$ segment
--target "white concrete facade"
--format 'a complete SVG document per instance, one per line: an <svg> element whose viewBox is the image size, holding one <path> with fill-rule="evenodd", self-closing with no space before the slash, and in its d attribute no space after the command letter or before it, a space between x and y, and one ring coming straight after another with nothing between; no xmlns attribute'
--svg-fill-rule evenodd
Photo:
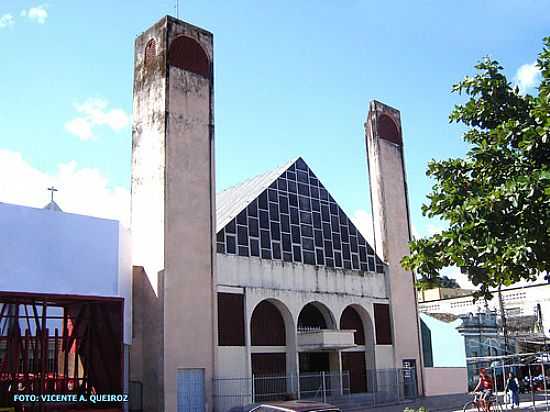
<svg viewBox="0 0 550 412"><path fill-rule="evenodd" d="M0 203L0 274L0 291L87 296L112 297L124 297L124 344L131 344L132 332L132 276L130 234L118 221L11 204Z"/></svg>
<svg viewBox="0 0 550 412"><path fill-rule="evenodd" d="M284 262L217 254L217 266L218 292L245 294L245 337L246 345L242 347L217 346L216 376L222 378L251 377L251 353L287 352L287 374L298 373L298 352L309 351L309 347L300 345L297 328L300 312L309 303L315 302L326 308L327 318L327 325L332 332L338 332L342 312L351 305L362 318L367 345L355 346L341 349L341 351L364 351L368 369L394 368L393 345L374 345L375 326L373 303L389 303L386 288L386 274L367 273ZM273 302L281 313L285 322L287 337L287 346L256 347L251 345L250 327L254 310L263 301ZM335 371L342 371L339 358Z"/></svg>

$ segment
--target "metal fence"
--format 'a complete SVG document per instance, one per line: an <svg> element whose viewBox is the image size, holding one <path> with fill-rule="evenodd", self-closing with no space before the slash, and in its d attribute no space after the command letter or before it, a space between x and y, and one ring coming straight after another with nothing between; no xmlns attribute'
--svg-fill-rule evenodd
<svg viewBox="0 0 550 412"><path fill-rule="evenodd" d="M346 370L341 373L331 372L308 373L297 375L256 376L248 378L214 378L214 399L216 412L237 412L244 410L244 406L254 403L278 400L299 399L306 399L317 400L332 403L340 407L344 410L350 406L357 405L367 408L383 404L394 403L409 399L416 399L418 393L417 389L416 370L412 368L404 369L388 369L368 370L365 377L366 383L365 390L361 393L351 393L350 373Z"/></svg>

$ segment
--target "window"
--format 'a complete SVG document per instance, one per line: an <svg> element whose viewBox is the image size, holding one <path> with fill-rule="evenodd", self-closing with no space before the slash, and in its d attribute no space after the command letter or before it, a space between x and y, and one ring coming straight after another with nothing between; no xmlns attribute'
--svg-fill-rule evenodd
<svg viewBox="0 0 550 412"><path fill-rule="evenodd" d="M237 254L241 256L253 256L265 259L273 259L354 270L384 272L384 264L375 256L374 251L301 158L278 178L218 233L216 240L216 250L220 253Z"/></svg>

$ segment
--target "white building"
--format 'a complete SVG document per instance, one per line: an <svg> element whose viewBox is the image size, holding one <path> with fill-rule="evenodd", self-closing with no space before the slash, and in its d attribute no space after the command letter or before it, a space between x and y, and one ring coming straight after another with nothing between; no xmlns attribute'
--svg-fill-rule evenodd
<svg viewBox="0 0 550 412"><path fill-rule="evenodd" d="M38 380L46 382L51 393L123 392L127 390L129 345L132 339L132 285L130 243L129 232L116 221L62 212L53 202L43 209L0 203L0 338L0 396L11 401L15 384L5 384L4 380L17 379L20 392L27 393L36 387Z"/></svg>

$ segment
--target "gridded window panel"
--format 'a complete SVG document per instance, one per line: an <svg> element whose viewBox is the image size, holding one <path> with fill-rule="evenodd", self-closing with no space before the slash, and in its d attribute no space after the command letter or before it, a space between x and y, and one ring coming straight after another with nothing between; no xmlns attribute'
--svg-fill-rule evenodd
<svg viewBox="0 0 550 412"><path fill-rule="evenodd" d="M280 226L278 222L271 222L271 235L273 240L279 240L281 239L280 234Z"/></svg>
<svg viewBox="0 0 550 412"><path fill-rule="evenodd" d="M292 241L295 243L300 243L301 236L300 235L300 227L298 226L293 225L291 226L292 236Z"/></svg>
<svg viewBox="0 0 550 412"><path fill-rule="evenodd" d="M297 208L291 207L290 210L290 220L292 224L299 224L299 213Z"/></svg>
<svg viewBox="0 0 550 412"><path fill-rule="evenodd" d="M342 257L340 252L336 251L334 253L335 262L335 266L338 267L342 267Z"/></svg>
<svg viewBox="0 0 550 412"><path fill-rule="evenodd" d="M257 239L251 238L250 241L250 250L251 256L259 257L260 253L259 240Z"/></svg>
<svg viewBox="0 0 550 412"><path fill-rule="evenodd" d="M276 203L271 203L270 201L269 205L270 219L273 221L279 221L279 205Z"/></svg>
<svg viewBox="0 0 550 412"><path fill-rule="evenodd" d="M356 270L358 270L360 269L359 264L359 258L357 254L352 254L352 268Z"/></svg>
<svg viewBox="0 0 550 412"><path fill-rule="evenodd" d="M341 235L342 239L342 241L348 242L349 244L349 234L347 226L341 225L340 228Z"/></svg>
<svg viewBox="0 0 550 412"><path fill-rule="evenodd" d="M255 200L249 204L247 208L248 212L248 215L251 216L257 217L258 215L258 209L257 200Z"/></svg>
<svg viewBox="0 0 550 412"><path fill-rule="evenodd" d="M325 264L324 259L323 249L316 249L317 266L318 265L323 265Z"/></svg>
<svg viewBox="0 0 550 412"><path fill-rule="evenodd" d="M323 222L330 222L330 214L328 205L321 204L321 217Z"/></svg>
<svg viewBox="0 0 550 412"><path fill-rule="evenodd" d="M305 183L307 186L309 183L309 179L307 171L298 170L297 173L297 181L303 183Z"/></svg>
<svg viewBox="0 0 550 412"><path fill-rule="evenodd" d="M273 242L272 245L272 249L273 259L281 259L281 250L280 243L278 242Z"/></svg>
<svg viewBox="0 0 550 412"><path fill-rule="evenodd" d="M348 260L351 259L350 249L350 245L346 243L342 243L342 250L343 258Z"/></svg>
<svg viewBox="0 0 550 412"><path fill-rule="evenodd" d="M263 191L265 192L261 193L258 199L258 205L259 209L267 210L268 205L267 192L268 191Z"/></svg>
<svg viewBox="0 0 550 412"><path fill-rule="evenodd" d="M290 233L290 218L288 215L282 214L281 217L281 231L285 233Z"/></svg>
<svg viewBox="0 0 550 412"><path fill-rule="evenodd" d="M269 227L269 216L267 211L261 210L259 211L260 217L260 228L264 229L268 229Z"/></svg>
<svg viewBox="0 0 550 412"><path fill-rule="evenodd" d="M289 205L297 208L298 206L298 198L296 194L290 193L288 195L289 201Z"/></svg>
<svg viewBox="0 0 550 412"><path fill-rule="evenodd" d="M312 251L314 250L314 244L313 239L304 237L302 240L304 241L302 243L304 251L305 250Z"/></svg>
<svg viewBox="0 0 550 412"><path fill-rule="evenodd" d="M304 252L304 263L312 265L315 265L315 255L313 252L305 251Z"/></svg>
<svg viewBox="0 0 550 412"><path fill-rule="evenodd" d="M259 223L257 218L250 217L248 220L249 235L251 236L258 237L259 235Z"/></svg>
<svg viewBox="0 0 550 412"><path fill-rule="evenodd" d="M238 245L241 246L247 246L248 244L248 233L247 226L243 226L239 225L237 227L237 233Z"/></svg>
<svg viewBox="0 0 550 412"><path fill-rule="evenodd" d="M309 211L311 210L310 199L309 197L301 196L299 196L298 201L300 210Z"/></svg>
<svg viewBox="0 0 550 412"><path fill-rule="evenodd" d="M311 192L311 195L313 199L319 199L320 197L319 189L316 187L312 187L310 188Z"/></svg>
<svg viewBox="0 0 550 412"><path fill-rule="evenodd" d="M302 261L301 256L301 250L300 246L296 245L294 245L293 248L293 253L294 261L299 262L301 262Z"/></svg>
<svg viewBox="0 0 550 412"><path fill-rule="evenodd" d="M319 230L314 230L314 232L315 246L319 247L323 247L323 239L322 232Z"/></svg>
<svg viewBox="0 0 550 412"><path fill-rule="evenodd" d="M226 226L225 229L226 233L236 234L236 227L235 220L231 220Z"/></svg>
<svg viewBox="0 0 550 412"><path fill-rule="evenodd" d="M313 212L312 217L313 215L313 224L316 229L321 229L321 218L320 213L316 212Z"/></svg>
<svg viewBox="0 0 550 412"><path fill-rule="evenodd" d="M287 252L291 252L291 238L289 234L283 233L282 236L282 245L283 251Z"/></svg>
<svg viewBox="0 0 550 412"><path fill-rule="evenodd" d="M358 247L357 238L354 236L350 236L350 243L351 251L354 253L358 253Z"/></svg>
<svg viewBox="0 0 550 412"><path fill-rule="evenodd" d="M288 191L291 193L297 193L297 183L294 181L289 180L288 183Z"/></svg>
<svg viewBox="0 0 550 412"><path fill-rule="evenodd" d="M264 248L270 248L271 244L270 238L270 234L268 230L262 230L260 231L261 239L261 247Z"/></svg>
<svg viewBox="0 0 550 412"><path fill-rule="evenodd" d="M312 223L312 217L311 213L303 211L300 211L299 214L301 223L310 224Z"/></svg>
<svg viewBox="0 0 550 412"><path fill-rule="evenodd" d="M286 261L302 262L306 264L319 265L355 270L384 272L384 264L376 256L371 247L301 158L278 178L219 232L216 238L216 248L219 253L234 254Z"/></svg>
<svg viewBox="0 0 550 412"><path fill-rule="evenodd" d="M247 223L247 216L246 209L242 210L237 216L237 224L246 225Z"/></svg>
<svg viewBox="0 0 550 412"><path fill-rule="evenodd" d="M283 213L289 213L289 208L288 197L280 195L279 198L279 204L280 212Z"/></svg>
<svg viewBox="0 0 550 412"><path fill-rule="evenodd" d="M235 236L231 236L227 235L226 238L226 247L227 253L232 254L236 254L236 240Z"/></svg>
<svg viewBox="0 0 550 412"><path fill-rule="evenodd" d="M277 186L280 191L288 191L287 180L283 178L279 178L277 181Z"/></svg>
<svg viewBox="0 0 550 412"><path fill-rule="evenodd" d="M302 236L313 237L313 229L311 225L308 225L304 224L300 226Z"/></svg>

